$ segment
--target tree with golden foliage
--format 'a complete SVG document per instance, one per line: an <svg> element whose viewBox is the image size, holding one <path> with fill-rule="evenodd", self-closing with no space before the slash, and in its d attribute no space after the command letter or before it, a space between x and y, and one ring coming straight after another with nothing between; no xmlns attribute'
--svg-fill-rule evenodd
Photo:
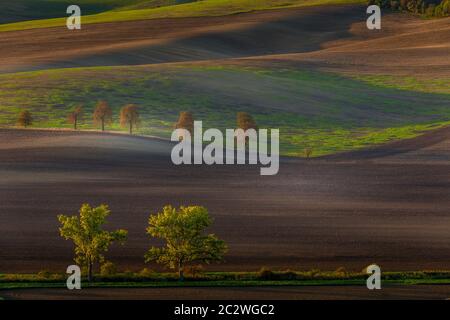
<svg viewBox="0 0 450 320"><path fill-rule="evenodd" d="M243 133L239 133L236 138L237 143L244 142L246 147L248 146L249 141L249 137L245 135L246 131L250 129L258 130L256 123L251 115L245 112L238 112L237 115L237 129L241 129L245 132Z"/></svg>
<svg viewBox="0 0 450 320"><path fill-rule="evenodd" d="M20 126L27 127L31 125L32 125L33 119L30 111L26 110L20 112L17 123Z"/></svg>
<svg viewBox="0 0 450 320"><path fill-rule="evenodd" d="M78 106L69 114L68 118L68 122L74 125L74 130L78 130L77 129L78 122L80 122L82 118L83 114L83 110L82 106Z"/></svg>
<svg viewBox="0 0 450 320"><path fill-rule="evenodd" d="M137 126L139 124L140 118L138 111L138 107L137 106L133 104L129 104L122 108L120 114L120 123L122 127L129 127L129 133L132 134L133 132L133 126Z"/></svg>
<svg viewBox="0 0 450 320"><path fill-rule="evenodd" d="M178 121L175 126L176 129L184 129L189 131L192 137L193 134L194 128L194 120L193 115L191 112L185 111L180 112L180 113Z"/></svg>
<svg viewBox="0 0 450 320"><path fill-rule="evenodd" d="M245 131L249 129L253 129L257 130L258 128L256 123L251 115L245 112L238 112L237 115L237 126L239 129L243 129Z"/></svg>
<svg viewBox="0 0 450 320"><path fill-rule="evenodd" d="M105 124L113 122L112 121L112 111L109 105L106 101L103 100L98 102L94 111L93 116L94 123L99 124L101 124L102 131L106 130L105 129Z"/></svg>

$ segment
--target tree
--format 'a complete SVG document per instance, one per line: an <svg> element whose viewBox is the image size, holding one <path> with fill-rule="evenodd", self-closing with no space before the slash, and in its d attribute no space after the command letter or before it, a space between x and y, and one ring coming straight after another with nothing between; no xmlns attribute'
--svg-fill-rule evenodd
<svg viewBox="0 0 450 320"><path fill-rule="evenodd" d="M249 145L249 137L245 135L246 131L250 129L258 130L256 123L251 115L245 112L238 112L237 115L237 127L238 129L242 129L245 133L239 133L236 138L237 143L241 142L245 143L245 146L248 147Z"/></svg>
<svg viewBox="0 0 450 320"><path fill-rule="evenodd" d="M180 112L179 118L177 123L175 125L175 129L183 129L188 130L192 138L194 131L194 120L193 116L191 112L183 111L184 112ZM180 136L180 140L184 140L184 136Z"/></svg>
<svg viewBox="0 0 450 320"><path fill-rule="evenodd" d="M81 122L81 119L83 115L83 110L82 106L78 106L69 114L68 119L69 123L73 124L74 126L74 130L77 130L77 125L80 120Z"/></svg>
<svg viewBox="0 0 450 320"><path fill-rule="evenodd" d="M368 0L368 4L371 5L375 4L383 8L390 8L396 10L400 10L412 12L416 14L424 14L429 17L438 16L447 16L449 13L450 4L450 0Z"/></svg>
<svg viewBox="0 0 450 320"><path fill-rule="evenodd" d="M192 135L193 134L194 126L194 120L193 116L191 112L184 111L180 113L178 121L175 126L176 129L184 129L188 130L191 134Z"/></svg>
<svg viewBox="0 0 450 320"><path fill-rule="evenodd" d="M304 153L305 157L309 159L312 155L313 151L313 148L311 147L307 147L304 149Z"/></svg>
<svg viewBox="0 0 450 320"><path fill-rule="evenodd" d="M137 106L133 104L129 104L122 108L120 114L120 123L122 127L129 127L129 133L132 134L133 126L137 126L140 120Z"/></svg>
<svg viewBox="0 0 450 320"><path fill-rule="evenodd" d="M28 126L32 125L33 119L31 114L32 113L27 110L25 110L20 112L17 123L18 123L19 126L22 126L26 128Z"/></svg>
<svg viewBox="0 0 450 320"><path fill-rule="evenodd" d="M251 115L245 112L238 112L237 115L237 127L244 130L245 131L249 129L253 129L257 130L258 128L256 123Z"/></svg>
<svg viewBox="0 0 450 320"><path fill-rule="evenodd" d="M104 259L103 254L108 251L109 246L116 241L122 244L127 240L128 231L121 229L111 232L103 230L102 225L106 223L106 219L111 213L107 205L102 205L93 209L89 204L83 204L79 212L79 216L71 216L59 215L58 219L62 226L59 229L61 236L67 240L72 240L75 245L75 263L86 267L88 272L88 281L92 281L94 263L103 263Z"/></svg>
<svg viewBox="0 0 450 320"><path fill-rule="evenodd" d="M149 219L149 226L147 229L147 233L156 238L164 239L166 243L165 247L151 247L145 256L146 262L154 261L158 263L163 264L172 269L177 269L180 280L184 279L183 269L186 265L194 263L210 263L216 261L221 261L228 248L224 241L220 240L213 234L204 235L204 230L211 225L212 221L206 208L199 206L180 207L176 209L169 205L164 207L162 212L155 215L151 215Z"/></svg>
<svg viewBox="0 0 450 320"><path fill-rule="evenodd" d="M96 124L101 124L102 131L104 131L106 122L107 123L111 123L112 121L112 111L107 102L105 101L99 101L97 104L93 114L93 119Z"/></svg>

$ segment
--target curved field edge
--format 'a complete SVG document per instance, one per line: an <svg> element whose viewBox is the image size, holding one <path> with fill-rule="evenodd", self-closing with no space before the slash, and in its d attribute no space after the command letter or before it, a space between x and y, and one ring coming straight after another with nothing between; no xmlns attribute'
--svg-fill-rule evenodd
<svg viewBox="0 0 450 320"><path fill-rule="evenodd" d="M106 129L120 131L118 116L120 108L132 102L139 106L142 120L136 134L169 138L180 111L192 111L196 120L203 120L203 128L217 128L221 130L236 127L236 113L243 111L252 114L260 128L280 128L280 150L282 155L303 157L305 148L313 148L313 156L319 156L369 147L400 139L412 138L426 131L436 129L450 124L450 95L410 91L387 86L376 85L335 74L309 70L269 69L242 67L231 67L187 66L149 66L117 67L104 67L50 70L0 75L0 126L14 126L19 112L27 108L33 114L35 128L70 128L67 118L68 113L77 105L84 105L85 118L80 125L80 129L96 129L91 119L91 113L98 100L107 100L114 111L114 122Z"/></svg>
<svg viewBox="0 0 450 320"><path fill-rule="evenodd" d="M118 22L166 18L198 17L207 16L222 16L255 11L293 7L301 7L321 5L336 5L366 3L366 0L264 0L260 1L246 0L205 0L201 1L147 9L125 10L114 10L92 15L82 16L82 24ZM9 31L15 31L40 28L61 27L65 27L67 17L59 18L35 20L4 24L0 25L0 32Z"/></svg>

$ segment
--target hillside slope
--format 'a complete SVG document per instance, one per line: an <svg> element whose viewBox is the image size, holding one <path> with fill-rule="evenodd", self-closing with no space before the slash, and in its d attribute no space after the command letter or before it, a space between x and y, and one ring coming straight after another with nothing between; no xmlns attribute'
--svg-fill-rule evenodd
<svg viewBox="0 0 450 320"><path fill-rule="evenodd" d="M76 3L71 0L16 0L12 1L0 1L0 24L10 23L14 22L30 20L54 18L59 17L66 17L66 10L69 5L76 4L82 7L82 14L93 14L135 4L141 3L146 0L77 0Z"/></svg>
<svg viewBox="0 0 450 320"><path fill-rule="evenodd" d="M203 0L198 1L160 7L140 8L139 6L133 10L112 10L92 15L83 16L83 24L118 22L154 19L192 17L219 16L223 16L241 13L279 8L296 7L304 7L320 5L327 5L363 3L367 0L262 0L258 1L250 0ZM0 32L53 27L64 27L66 22L66 18L55 18L57 19L36 20L0 25Z"/></svg>
<svg viewBox="0 0 450 320"><path fill-rule="evenodd" d="M189 110L206 125L221 128L234 127L236 111L249 111L261 126L281 129L281 152L287 155L302 155L305 147L314 147L314 156L356 149L417 135L423 131L444 126L450 119L450 102L449 19L425 20L401 14L386 14L383 19L383 32L369 32L365 26L365 6L351 5L281 9L221 17L181 18L88 25L79 32L69 33L65 29L29 30L0 33L0 70L7 72L41 70L27 73L5 74L0 77L1 124L14 125L19 111L26 107L33 112L36 127L68 127L66 120L67 114L75 104L83 104L89 114L98 99L108 99L117 115L119 108L128 103L139 104L143 119L141 133L168 137L180 111ZM86 120L84 128L92 128L92 123ZM112 129L121 129L115 124Z"/></svg>
<svg viewBox="0 0 450 320"><path fill-rule="evenodd" d="M155 270L155 265L145 265L143 255L154 242L145 232L149 214L157 212L165 205L198 204L206 206L215 221L210 230L228 243L230 250L223 265L209 265L207 270L258 270L262 266L284 270L288 268L334 270L340 267L357 272L375 260L386 270L439 270L448 268L450 261L449 173L449 162L393 163L389 161L375 163L351 158L337 161L281 160L279 175L260 177L258 166L174 166L170 160L170 144L155 140L124 136L93 133L47 132L28 130L0 130L0 200L0 232L2 243L2 257L0 264L2 272L37 272L42 269L53 271L63 270L73 261L73 244L69 241L62 241L58 233L57 214L76 214L82 202L94 204L107 203L113 211L108 221L108 229L124 228L130 232L126 246L112 246L107 257L122 269L140 270L145 267Z"/></svg>
<svg viewBox="0 0 450 320"><path fill-rule="evenodd" d="M43 33L40 29L0 33L0 72L7 72L66 67L132 65L201 60L212 60L234 58L251 58L241 61L227 61L233 63L268 65L277 64L296 67L306 65L344 73L405 75L444 79L450 76L450 18L426 20L401 14L384 14L382 32L369 32L365 26L365 7L359 5L280 9L222 17L181 18L87 25L79 32L69 33L63 28L55 28Z"/></svg>

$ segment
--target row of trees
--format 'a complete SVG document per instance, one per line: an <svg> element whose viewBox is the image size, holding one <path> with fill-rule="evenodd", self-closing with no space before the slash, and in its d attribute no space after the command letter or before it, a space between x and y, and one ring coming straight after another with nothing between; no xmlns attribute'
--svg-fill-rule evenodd
<svg viewBox="0 0 450 320"><path fill-rule="evenodd" d="M135 127L139 125L140 121L140 117L137 106L133 104L130 104L123 107L120 112L120 126L129 128L129 133L132 134ZM105 125L111 123L113 118L113 112L109 105L106 101L99 101L96 106L93 113L93 117L94 123L101 126L101 130L105 131ZM193 113L184 111L185 112L180 112L179 118L174 128L182 128L187 130L193 135L194 123ZM255 121L251 115L245 112L237 112L237 127L246 130L251 128L258 129ZM78 124L83 120L84 110L82 106L77 106L68 116L68 122L72 124L74 129L78 130ZM20 126L27 127L33 124L33 118L31 114L28 110L24 110L19 115L17 123Z"/></svg>
<svg viewBox="0 0 450 320"><path fill-rule="evenodd" d="M140 122L140 116L138 111L138 107L134 104L129 104L120 109L120 126L129 128L129 133L132 134L134 127L138 126ZM102 131L104 131L107 124L111 124L113 119L113 112L107 101L99 101L95 107L92 115L94 123L100 126ZM83 121L84 114L84 110L82 106L77 106L68 116L68 122L73 124L73 129L78 130L78 124ZM31 112L25 109L24 111L20 112L17 123L20 126L27 127L33 124L33 118Z"/></svg>
<svg viewBox="0 0 450 320"><path fill-rule="evenodd" d="M133 132L133 128L139 124L140 120L137 105L130 104L121 109L120 116L120 122L122 127L128 127L131 135ZM112 120L112 113L111 109L107 103L102 101L97 104L93 116L95 122L101 125L102 131L104 131L106 123L110 123ZM245 131L249 129L258 129L257 123L249 113L245 112L238 112L236 118L237 128L243 129ZM180 113L179 118L175 125L176 129L182 128L188 130L193 136L194 126L194 118L191 112L184 111ZM81 120L83 116L83 108L79 106L70 113L68 119L74 126L75 131L78 124ZM32 117L30 111L22 111L19 117L18 124L22 126L26 127L32 124ZM305 158L311 158L313 151L311 147L306 147L303 151Z"/></svg>
<svg viewBox="0 0 450 320"><path fill-rule="evenodd" d="M155 262L177 270L181 281L184 277L183 270L187 266L193 263L209 263L222 260L227 250L227 245L213 234L204 234L205 229L211 225L212 221L207 209L201 206L182 206L177 209L167 204L161 212L154 215L150 215L146 231L152 237L164 240L166 244L162 247L151 247L145 255L145 262ZM94 208L87 204L83 204L78 215L73 216L59 215L58 219L61 224L60 235L67 240L72 240L75 246L75 262L87 271L88 281L92 280L95 265L105 261L104 254L112 243L116 242L123 245L127 241L128 231L121 229L111 232L103 229L106 219L111 213L107 205L102 205Z"/></svg>
<svg viewBox="0 0 450 320"><path fill-rule="evenodd" d="M137 105L133 104L129 104L120 109L120 125L123 127L128 127L130 135L133 133L133 128L137 126L140 122L140 117ZM113 119L113 113L111 108L106 101L103 100L98 102L94 110L93 115L93 120L96 125L100 125L103 132L106 124L111 124ZM68 119L69 123L73 124L76 131L77 125L83 118L83 106L78 106L69 114Z"/></svg>
<svg viewBox="0 0 450 320"><path fill-rule="evenodd" d="M253 129L257 130L258 127L255 121L251 115L245 112L238 112L236 118L237 128L243 129L245 131L249 129ZM188 130L192 136L194 127L194 118L192 112L181 112L178 120L175 126L176 129L180 129L179 128Z"/></svg>
<svg viewBox="0 0 450 320"><path fill-rule="evenodd" d="M368 2L370 6L374 4L384 8L390 8L396 10L407 11L412 12L418 14L422 14L431 17L439 17L448 16L450 13L450 0L369 0Z"/></svg>

